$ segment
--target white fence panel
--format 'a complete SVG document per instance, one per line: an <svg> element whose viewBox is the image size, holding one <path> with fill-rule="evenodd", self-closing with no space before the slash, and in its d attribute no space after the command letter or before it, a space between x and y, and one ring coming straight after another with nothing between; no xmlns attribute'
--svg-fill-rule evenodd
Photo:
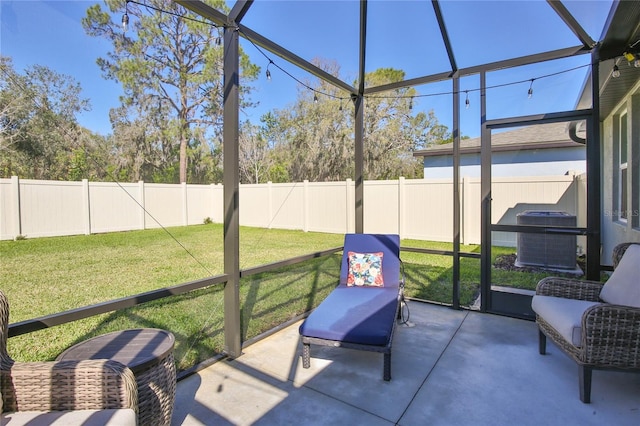
<svg viewBox="0 0 640 426"><path fill-rule="evenodd" d="M269 212L269 219L268 228L300 230L305 229L305 183L280 183L278 184L266 184L271 192L271 196Z"/></svg>
<svg viewBox="0 0 640 426"><path fill-rule="evenodd" d="M403 207L405 220L405 233L404 238L435 241L452 241L453 231L453 185L451 179L430 179L428 180L417 180L407 181L405 188L405 198L406 202Z"/></svg>
<svg viewBox="0 0 640 426"><path fill-rule="evenodd" d="M14 179L0 179L0 239L13 239L21 235L29 237L82 234L201 224L207 217L218 224L224 221L223 185L189 185L132 183L120 184L105 182L70 182L23 180ZM346 233L355 231L355 183L349 180L343 182L331 182L240 185L240 224L244 226L267 227L331 233ZM402 178L394 181L364 181L364 230L371 233L398 233L404 238L450 242L453 236L453 191L451 179L407 180ZM527 210L565 211L577 216L577 225L584 228L586 217L584 176L536 177L529 178L495 178L492 185L492 219L494 224L517 224L517 215ZM465 244L480 244L481 183L479 178L463 178L461 185L461 242ZM495 245L516 246L516 233L495 233L492 237Z"/></svg>
<svg viewBox="0 0 640 426"><path fill-rule="evenodd" d="M399 209L405 207L400 205L400 201L399 180L390 181L365 181L364 190L364 221L363 225L365 233L388 233L395 234L400 232Z"/></svg>
<svg viewBox="0 0 640 426"><path fill-rule="evenodd" d="M146 212L145 223L146 228L170 227L186 225L186 209L184 200L186 191L185 185L167 184L157 184L145 184L145 191L144 195Z"/></svg>
<svg viewBox="0 0 640 426"><path fill-rule="evenodd" d="M245 226L260 227L267 228L271 221L271 193L269 185L251 184L240 185L239 193L240 195L239 202L239 219L241 224Z"/></svg>
<svg viewBox="0 0 640 426"><path fill-rule="evenodd" d="M481 204L482 200L481 193L481 182L480 178L472 178L466 177L463 178L461 195L462 199L461 226L461 243L466 244L480 244L481 240L481 231L482 227L481 216Z"/></svg>
<svg viewBox="0 0 640 426"><path fill-rule="evenodd" d="M307 203L306 214L308 226L307 231L334 233L347 233L349 228L348 196L350 189L350 181L345 182L307 183Z"/></svg>
<svg viewBox="0 0 640 426"><path fill-rule="evenodd" d="M20 180L20 219L22 226L22 235L28 237L40 237L84 234L88 224L88 218L85 206L87 197L85 185L81 182L63 182L32 180Z"/></svg>
<svg viewBox="0 0 640 426"><path fill-rule="evenodd" d="M100 233L126 231L140 229L144 229L145 225L144 220L144 199L142 195L142 185L134 183L122 183L118 185L108 182L92 182L89 188L89 194L91 229L91 233Z"/></svg>
<svg viewBox="0 0 640 426"><path fill-rule="evenodd" d="M10 179L0 179L0 239L5 240L12 239L21 234L19 219L20 212L19 201L19 182L17 176Z"/></svg>
<svg viewBox="0 0 640 426"><path fill-rule="evenodd" d="M203 224L206 218L213 220L214 215L215 202L214 204L215 190L215 185L186 185L186 198L187 224L190 225ZM221 207L222 203L218 203L218 207Z"/></svg>

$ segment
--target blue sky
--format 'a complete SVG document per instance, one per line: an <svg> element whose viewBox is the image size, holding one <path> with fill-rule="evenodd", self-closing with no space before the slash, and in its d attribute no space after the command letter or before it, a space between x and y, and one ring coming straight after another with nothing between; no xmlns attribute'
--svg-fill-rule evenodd
<svg viewBox="0 0 640 426"><path fill-rule="evenodd" d="M45 65L57 72L72 76L81 83L84 96L90 99L92 110L79 116L80 124L103 135L111 132L107 111L118 104L119 86L102 78L95 61L111 48L106 41L85 35L80 22L87 8L97 1L16 1L0 0L0 53L12 57L16 70L21 71L35 64ZM580 44L544 1L479 1L443 0L441 5L459 68ZM358 72L358 29L359 3L353 0L335 1L298 0L294 1L266 1L256 0L242 24L282 45L289 50L309 61L317 57L339 62L343 79L351 84ZM379 67L403 68L408 79L447 70L448 62L443 43L436 30L431 1L384 1L369 1L368 44L365 70L372 71ZM522 81L526 82L488 90L488 119L573 109L586 74L589 54L574 58L487 74L487 84L491 86ZM260 106L243 114L241 118L257 122L261 115L274 108L284 108L293 102L300 85L272 65L272 80L268 82L263 73L269 61L250 43L242 39L241 44L252 60L263 68L253 98ZM440 121L451 128L451 95L432 95L452 92L451 82L443 82L415 87L421 97L415 98L414 109L433 110ZM598 39L612 1L607 0L566 1L566 5L594 40ZM470 109L461 108L462 134L474 137L480 134L479 77L473 76L461 80L461 90L469 90ZM313 81L312 77L278 57L264 52L278 65L302 81ZM533 77L534 96L530 99L526 95ZM557 72L553 77L539 78ZM578 67L575 71L563 72Z"/></svg>

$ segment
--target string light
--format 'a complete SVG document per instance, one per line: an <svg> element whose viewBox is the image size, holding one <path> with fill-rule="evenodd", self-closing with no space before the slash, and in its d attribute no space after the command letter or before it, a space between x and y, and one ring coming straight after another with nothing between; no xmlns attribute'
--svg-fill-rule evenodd
<svg viewBox="0 0 640 426"><path fill-rule="evenodd" d="M247 40L254 46L256 50L266 58L269 62L267 66L267 70L271 64L302 86L314 92L314 103L318 103L318 94L320 94L334 99L338 99L341 101L348 98L341 97L330 93L323 92L319 90L313 88L306 84L276 63L245 33L243 32L241 28L236 28L244 37ZM267 76L268 80L271 73L269 69Z"/></svg>
<svg viewBox="0 0 640 426"><path fill-rule="evenodd" d="M637 68L640 68L640 53L624 52L624 56L627 60L629 65L632 65Z"/></svg>
<svg viewBox="0 0 640 426"><path fill-rule="evenodd" d="M619 69L617 65L615 65L614 64L613 69L611 74L613 78L617 78L620 77L620 73Z"/></svg>
<svg viewBox="0 0 640 426"><path fill-rule="evenodd" d="M342 102L342 98L340 98L339 112L340 111L344 110L343 109Z"/></svg>
<svg viewBox="0 0 640 426"><path fill-rule="evenodd" d="M533 81L566 73L591 66L590 64L586 64L544 75L533 78L505 83L487 86L483 89L487 90L499 88L516 85L528 82L532 85ZM453 91L449 91L425 94L419 94L410 96L412 98L434 97L437 96L450 95L458 93L478 92L482 90L481 88L476 88L457 92ZM408 96L389 96L371 95L365 97L371 99L390 99L407 98ZM531 94L534 94L532 89L530 86Z"/></svg>
<svg viewBox="0 0 640 426"><path fill-rule="evenodd" d="M270 60L268 65L267 66L266 73L266 77L268 81L271 81L271 73L269 69L269 66L274 62Z"/></svg>
<svg viewBox="0 0 640 426"><path fill-rule="evenodd" d="M268 67L272 64L298 83L310 90L314 91L314 103L318 102L318 93L336 99L340 99L340 110L342 110L342 100L345 98L317 90L304 83L277 64L262 51L251 38L238 27L235 27L237 31L243 34L244 38L248 40L256 49L260 53L270 61L267 66L266 75L267 79L271 81L271 73ZM484 89L490 89L520 84L526 81L530 81L530 86L528 90L528 98L532 98L533 92L532 87L534 80L553 76L591 66L587 64L545 75L535 78L490 86L485 87ZM139 3L134 0L126 0L126 6L130 2L144 6L157 11L170 14L186 19L220 28L219 26L210 22L195 19L185 15L180 15L173 12L160 9L144 3ZM455 94L455 92L444 92L440 93L412 95L410 97L409 110L413 109L413 98ZM365 96L366 98L375 99L392 99L405 98L408 96ZM126 7L122 20L123 27L125 31L129 20ZM468 109L470 105L468 94L469 90L478 91L482 89L465 90L466 97L465 102L465 108ZM615 64L611 75L616 78L620 75L618 67ZM636 55L632 66L640 68L640 57ZM221 43L221 35L215 41L219 46ZM632 64L631 60L628 65ZM635 46L636 42L631 47Z"/></svg>
<svg viewBox="0 0 640 426"><path fill-rule="evenodd" d="M123 16L122 17L122 22L121 20L123 31L124 32L126 33L128 24L129 24L128 8L128 0L125 4L125 12Z"/></svg>

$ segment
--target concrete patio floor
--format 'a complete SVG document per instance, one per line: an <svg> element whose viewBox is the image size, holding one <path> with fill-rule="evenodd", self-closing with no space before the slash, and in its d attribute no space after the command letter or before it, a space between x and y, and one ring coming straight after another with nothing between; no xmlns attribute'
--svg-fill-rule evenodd
<svg viewBox="0 0 640 426"><path fill-rule="evenodd" d="M409 301L411 326L399 325L394 338L391 382L382 381L382 354L335 348L311 346L311 369L303 369L297 323L245 349L242 356L234 360L221 361L179 382L172 425L181 425L503 425L640 425L640 374L599 371L593 373L592 404L583 404L579 399L577 365L549 341L546 356L538 355L537 327L533 322Z"/></svg>

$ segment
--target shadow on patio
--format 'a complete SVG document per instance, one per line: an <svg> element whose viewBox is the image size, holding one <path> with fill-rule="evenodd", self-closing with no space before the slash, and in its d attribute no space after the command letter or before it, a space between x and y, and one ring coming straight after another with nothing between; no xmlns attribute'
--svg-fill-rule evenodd
<svg viewBox="0 0 640 426"><path fill-rule="evenodd" d="M577 366L551 343L546 356L538 355L537 328L534 322L468 311L457 311L449 308L411 301L409 305L411 315L409 324L397 327L392 358L392 381L382 381L382 354L312 346L311 369L303 370L297 323L247 348L239 359L221 361L179 382L172 425L264 424L269 425L301 424L434 425L503 425L640 424L640 375L601 371L594 371L591 405L579 401Z"/></svg>

